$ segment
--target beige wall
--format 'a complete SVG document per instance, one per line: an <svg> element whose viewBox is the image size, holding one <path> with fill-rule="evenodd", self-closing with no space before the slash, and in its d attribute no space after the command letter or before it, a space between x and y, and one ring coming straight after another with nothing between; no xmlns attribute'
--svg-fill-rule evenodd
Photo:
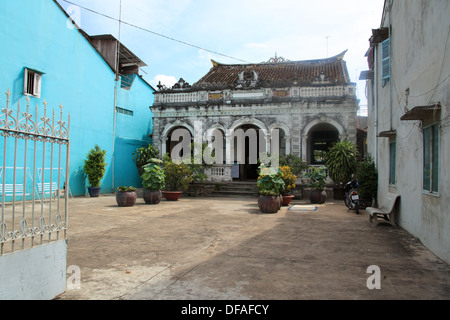
<svg viewBox="0 0 450 320"><path fill-rule="evenodd" d="M398 219L399 225L417 237L429 248L444 260L450 263L450 191L449 187L450 173L446 166L450 157L450 145L449 141L450 121L449 113L450 93L449 86L450 64L449 32L450 2L446 0L423 1L417 0L400 0L392 1L392 9L388 10L389 1L387 0L381 27L391 26L391 80L383 87L380 78L381 66L378 46L374 79L374 92L369 92L368 141L368 151L376 156L379 173L379 202L382 203L387 191L401 194L401 209ZM439 194L431 195L423 190L423 138L422 127L435 122L440 123L439 166ZM441 113L437 120L433 120L433 114L425 121L414 120L406 121L399 120L407 111L417 106L433 105L439 102L442 107ZM389 186L389 142L396 140L396 183ZM389 138L375 138L376 133L392 129L396 130L396 136ZM371 105L370 94L375 94L375 103ZM372 88L370 80L368 86Z"/></svg>

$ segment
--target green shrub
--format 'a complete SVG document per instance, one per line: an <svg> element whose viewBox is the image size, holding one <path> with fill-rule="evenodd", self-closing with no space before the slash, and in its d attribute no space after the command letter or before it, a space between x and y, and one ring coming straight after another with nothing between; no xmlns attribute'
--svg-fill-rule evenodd
<svg viewBox="0 0 450 320"><path fill-rule="evenodd" d="M136 191L136 188L132 186L120 186L115 190L123 192L131 192Z"/></svg>
<svg viewBox="0 0 450 320"><path fill-rule="evenodd" d="M303 173L308 167L308 165L304 162L303 162L301 158L297 156L290 154L286 154L288 155L281 155L279 159L279 162L280 166L288 166L290 167L293 174L299 177L303 174Z"/></svg>
<svg viewBox="0 0 450 320"><path fill-rule="evenodd" d="M368 200L376 199L377 195L378 181L378 173L373 160L369 155L367 160L360 162L356 173L356 177L360 186L358 188L361 199Z"/></svg>
<svg viewBox="0 0 450 320"><path fill-rule="evenodd" d="M141 147L136 149L133 153L133 160L137 168L139 174L141 177L144 171L142 167L148 163L149 163L150 159L159 159L160 157L158 149L154 147L154 146L150 144L146 147Z"/></svg>
<svg viewBox="0 0 450 320"><path fill-rule="evenodd" d="M191 182L193 182L193 172L189 164L182 163L182 162L178 164L173 162L167 154L164 159L164 164L163 169L164 167L165 181L165 191L187 191Z"/></svg>
<svg viewBox="0 0 450 320"><path fill-rule="evenodd" d="M281 193L284 195L286 195L296 187L295 183L297 178L292 172L291 167L287 166L281 166L280 169L282 173L282 179L284 182L285 186Z"/></svg>
<svg viewBox="0 0 450 320"><path fill-rule="evenodd" d="M87 158L85 161L83 168L85 175L87 176L90 187L100 187L100 182L103 177L105 173L106 167L105 159L106 151L101 149L98 145L94 145L96 146L87 154Z"/></svg>

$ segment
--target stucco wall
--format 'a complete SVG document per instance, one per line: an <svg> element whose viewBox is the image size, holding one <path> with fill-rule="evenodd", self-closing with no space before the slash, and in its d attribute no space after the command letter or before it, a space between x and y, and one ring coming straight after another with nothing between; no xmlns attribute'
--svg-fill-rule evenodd
<svg viewBox="0 0 450 320"><path fill-rule="evenodd" d="M392 25L391 42L391 79L383 86L380 79L381 65L379 50L376 59L377 63L375 73L376 104L369 107L369 152L377 152L377 165L379 173L379 202L382 203L387 191L401 194L401 205L398 221L401 227L420 239L425 245L446 261L450 263L450 219L449 210L450 204L449 189L450 173L446 166L450 155L449 142L450 121L448 110L450 99L448 76L450 72L449 24L450 6L448 0L424 1L393 1L391 13L386 11L383 18L382 27ZM432 123L440 124L439 147L439 193L433 195L423 190L423 127ZM433 115L424 121L415 120L411 121L399 120L407 111L417 106L433 105L439 102L442 107L440 118L433 120ZM389 184L389 142L396 140L396 182L393 186ZM397 134L391 138L374 138L374 133L394 129Z"/></svg>
<svg viewBox="0 0 450 320"><path fill-rule="evenodd" d="M61 240L42 245L29 249L0 256L0 300L49 300L64 292L66 288L66 272L67 250L67 244L66 240Z"/></svg>

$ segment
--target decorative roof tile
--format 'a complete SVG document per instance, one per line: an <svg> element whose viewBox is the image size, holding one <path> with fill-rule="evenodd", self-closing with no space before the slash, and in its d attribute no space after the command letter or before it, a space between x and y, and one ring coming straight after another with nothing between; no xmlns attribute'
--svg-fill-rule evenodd
<svg viewBox="0 0 450 320"><path fill-rule="evenodd" d="M192 86L193 89L247 88L250 87L283 87L297 85L324 85L349 84L349 79L348 72L345 61L343 60L346 50L340 54L330 58L314 60L300 61L289 61L284 59L276 62L269 60L269 62L257 64L238 64L234 65L222 64L212 60L213 66L210 71Z"/></svg>

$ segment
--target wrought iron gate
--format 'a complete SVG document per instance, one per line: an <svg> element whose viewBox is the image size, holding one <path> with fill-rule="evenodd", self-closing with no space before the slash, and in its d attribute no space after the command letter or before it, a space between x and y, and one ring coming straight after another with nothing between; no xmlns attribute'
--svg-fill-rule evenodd
<svg viewBox="0 0 450 320"><path fill-rule="evenodd" d="M37 103L33 114L30 108L30 98L26 96L26 108L22 112L19 98L16 108L10 107L10 93L9 88L6 94L6 107L1 108L0 121L0 155L3 150L1 168L0 194L2 201L0 227L0 255L38 245L65 238L68 224L69 176L70 143L69 139L70 113L66 123L63 119L63 105L59 106L60 110L58 120L54 108L51 119L47 114L47 103L45 99L40 108Z"/></svg>

